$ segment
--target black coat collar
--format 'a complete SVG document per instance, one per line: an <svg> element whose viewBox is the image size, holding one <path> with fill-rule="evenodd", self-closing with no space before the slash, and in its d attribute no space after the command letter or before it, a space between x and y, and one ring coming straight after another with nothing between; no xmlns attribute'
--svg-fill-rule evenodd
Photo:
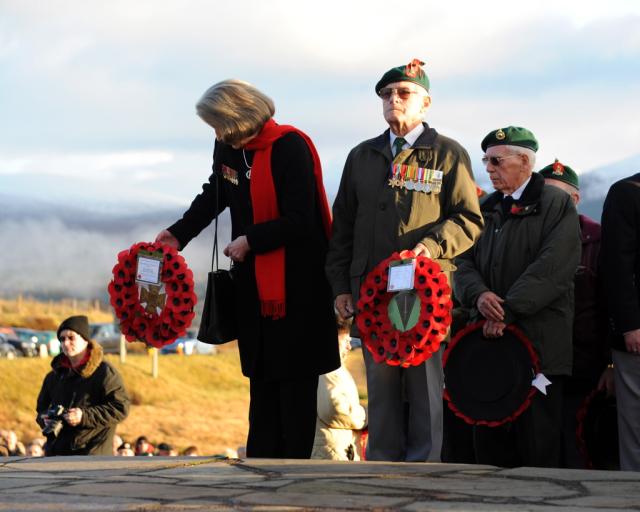
<svg viewBox="0 0 640 512"><path fill-rule="evenodd" d="M515 201L511 213L513 215L528 215L534 212L540 200L545 183L544 178L539 174L535 172L531 174L531 178L519 200ZM485 199L481 206L482 212L489 212L493 210L501 203L503 196L502 192L496 191Z"/></svg>

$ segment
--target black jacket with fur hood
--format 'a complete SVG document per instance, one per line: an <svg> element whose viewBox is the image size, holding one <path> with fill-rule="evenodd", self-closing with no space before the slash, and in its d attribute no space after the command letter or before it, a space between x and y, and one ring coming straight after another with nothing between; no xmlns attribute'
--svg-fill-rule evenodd
<svg viewBox="0 0 640 512"><path fill-rule="evenodd" d="M124 387L122 379L117 370L104 360L101 346L93 341L89 341L90 358L84 366L72 369L62 364L66 357L62 354L55 357L51 364L53 369L45 378L37 400L37 422L44 428L44 422L39 415L46 413L50 406L62 405L67 409L74 407L82 409L82 418L79 425L72 427L63 421L63 428L57 437L47 436L45 450L46 456L61 455L113 455L113 439L117 424L128 416L130 399Z"/></svg>

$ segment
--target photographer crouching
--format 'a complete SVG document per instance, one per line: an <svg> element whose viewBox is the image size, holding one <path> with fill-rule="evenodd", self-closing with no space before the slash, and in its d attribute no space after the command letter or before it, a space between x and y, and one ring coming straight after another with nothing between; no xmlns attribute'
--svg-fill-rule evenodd
<svg viewBox="0 0 640 512"><path fill-rule="evenodd" d="M37 400L37 421L47 439L45 446L45 456L68 455L113 455L112 443L117 424L127 417L130 401L120 375L114 367L104 360L101 346L90 338L87 316L73 316L63 321L57 331L62 353L55 357L51 363L52 369L45 378Z"/></svg>

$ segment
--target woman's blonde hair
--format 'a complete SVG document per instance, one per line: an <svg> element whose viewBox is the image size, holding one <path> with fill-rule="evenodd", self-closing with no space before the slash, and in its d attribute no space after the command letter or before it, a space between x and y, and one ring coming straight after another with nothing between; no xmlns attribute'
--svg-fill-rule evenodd
<svg viewBox="0 0 640 512"><path fill-rule="evenodd" d="M229 79L217 83L209 88L196 104L196 110L201 119L214 128L219 139L228 144L232 144L257 134L262 127L275 113L275 106L271 99L252 85L244 81L233 79Z"/></svg>

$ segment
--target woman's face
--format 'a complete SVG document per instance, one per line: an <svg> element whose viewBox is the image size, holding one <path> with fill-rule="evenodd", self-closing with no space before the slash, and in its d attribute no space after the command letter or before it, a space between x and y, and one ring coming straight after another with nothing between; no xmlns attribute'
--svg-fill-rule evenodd
<svg viewBox="0 0 640 512"><path fill-rule="evenodd" d="M74 331L65 329L60 332L59 339L61 343L61 348L63 352L67 357L72 358L76 357L83 353L87 349L88 343L83 337Z"/></svg>

